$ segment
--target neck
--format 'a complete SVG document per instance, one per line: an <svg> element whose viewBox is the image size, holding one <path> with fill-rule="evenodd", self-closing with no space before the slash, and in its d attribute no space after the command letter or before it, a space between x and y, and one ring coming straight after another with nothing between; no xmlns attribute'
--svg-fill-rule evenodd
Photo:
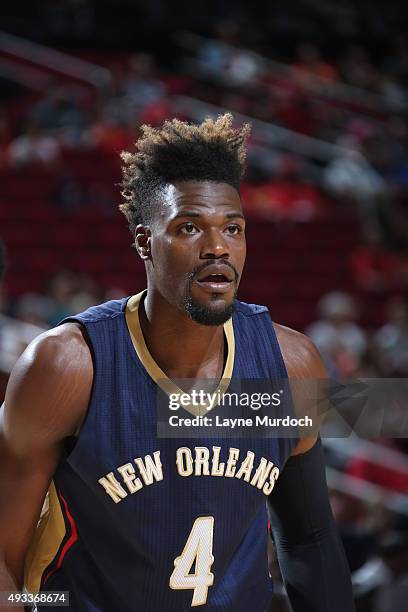
<svg viewBox="0 0 408 612"><path fill-rule="evenodd" d="M217 379L222 376L224 361L224 333L223 326L207 326L201 325L190 319L186 313L168 303L157 291L149 289L145 298L139 309L140 324L145 341L151 355L164 372L171 378L212 378Z"/></svg>

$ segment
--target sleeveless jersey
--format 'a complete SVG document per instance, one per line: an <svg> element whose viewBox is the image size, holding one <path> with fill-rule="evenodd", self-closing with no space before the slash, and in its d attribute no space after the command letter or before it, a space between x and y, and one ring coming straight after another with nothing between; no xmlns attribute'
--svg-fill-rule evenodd
<svg viewBox="0 0 408 612"><path fill-rule="evenodd" d="M156 396L160 380L169 380L147 350L137 313L143 293L99 305L65 321L77 321L85 327L93 355L94 379L88 413L72 448L66 450L57 468L48 495L49 508L42 517L26 560L25 585L28 591L70 591L70 605L63 610L79 612L185 612L195 609L210 612L264 612L272 597L272 584L267 565L267 497L297 440L293 438L166 439L157 437ZM232 318L224 325L227 353L222 381L238 379L279 379L288 377L267 307L247 304L236 300ZM37 611L49 609L38 604Z"/></svg>

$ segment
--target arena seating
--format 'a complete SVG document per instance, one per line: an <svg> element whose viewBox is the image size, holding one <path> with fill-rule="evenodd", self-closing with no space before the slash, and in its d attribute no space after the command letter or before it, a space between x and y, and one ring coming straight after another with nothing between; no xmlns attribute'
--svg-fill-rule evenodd
<svg viewBox="0 0 408 612"><path fill-rule="evenodd" d="M143 267L131 246L131 238L124 219L117 209L120 198L120 175L118 158L95 151L71 152L64 155L62 165L65 176L74 177L84 193L95 184L103 184L110 192L111 206L102 208L96 202L88 201L71 210L65 201L63 207L58 199L59 180L52 171L38 167L2 172L0 184L0 223L3 237L9 249L10 268L7 277L7 288L12 298L29 291L38 292L43 290L52 273L63 268L91 275L104 290L115 287L129 293L145 286ZM349 275L348 258L350 250L358 243L359 232L354 213L349 211L340 215L328 209L325 216L305 223L269 222L252 216L250 202L245 202L248 217L248 257L246 271L242 282L241 296L269 305L276 319L287 325L302 329L315 318L315 303L321 295L333 288L333 277L337 288L353 292L354 288ZM370 324L379 324L378 313L372 313Z"/></svg>

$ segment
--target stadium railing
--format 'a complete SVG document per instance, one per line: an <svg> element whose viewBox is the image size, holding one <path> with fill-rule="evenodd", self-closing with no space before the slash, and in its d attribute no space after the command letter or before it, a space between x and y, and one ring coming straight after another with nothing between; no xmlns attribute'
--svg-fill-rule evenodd
<svg viewBox="0 0 408 612"><path fill-rule="evenodd" d="M344 146L339 146L323 140L301 134L292 130L270 123L261 121L234 111L234 116L238 123L250 122L253 129L252 133L254 138L258 138L261 142L281 151L292 152L297 155L319 162L328 162L335 158L352 155L354 159L366 164L368 163L365 157L357 151ZM176 112L189 115L196 120L202 120L209 115L215 115L226 112L228 109L201 101L197 99L185 96L174 96L171 108Z"/></svg>
<svg viewBox="0 0 408 612"><path fill-rule="evenodd" d="M13 79L13 72L9 69L14 66L17 70L17 79L21 71L21 62L25 64L34 65L45 71L50 71L54 74L60 74L96 88L103 88L111 82L112 76L111 71L102 66L26 39L5 32L0 30L0 52L3 56L0 65L0 74L6 73L7 78ZM31 78L25 85L32 86L33 82Z"/></svg>
<svg viewBox="0 0 408 612"><path fill-rule="evenodd" d="M340 81L333 81L322 76L310 74L308 79L304 86L312 92L329 99L361 105L368 109L382 113L394 111L394 104L407 109L408 105L403 103L400 98L387 97ZM297 72L300 76L302 69L267 58L251 50L235 46L186 31L174 33L173 38L176 44L187 50L195 52L200 49L203 45L211 43L216 44L222 44L225 49L248 54L255 61L261 72L266 72L277 75L292 76Z"/></svg>

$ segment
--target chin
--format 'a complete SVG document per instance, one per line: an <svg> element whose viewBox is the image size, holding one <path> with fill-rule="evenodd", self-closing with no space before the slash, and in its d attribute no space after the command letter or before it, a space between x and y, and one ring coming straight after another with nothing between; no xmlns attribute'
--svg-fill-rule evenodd
<svg viewBox="0 0 408 612"><path fill-rule="evenodd" d="M192 320L202 325L211 326L217 326L222 325L231 318L234 310L234 299L226 300L224 297L214 293L207 302L198 301L190 295L184 302L185 311Z"/></svg>

